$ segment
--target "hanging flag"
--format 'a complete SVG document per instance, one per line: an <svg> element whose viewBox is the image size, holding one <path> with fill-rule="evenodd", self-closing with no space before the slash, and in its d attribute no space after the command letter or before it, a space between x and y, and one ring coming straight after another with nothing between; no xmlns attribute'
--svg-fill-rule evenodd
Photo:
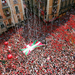
<svg viewBox="0 0 75 75"><path fill-rule="evenodd" d="M43 43L37 41L36 39L35 41L31 43L22 49L21 50L25 55L29 55L31 51L35 49L37 47L43 46L45 44L41 44Z"/></svg>

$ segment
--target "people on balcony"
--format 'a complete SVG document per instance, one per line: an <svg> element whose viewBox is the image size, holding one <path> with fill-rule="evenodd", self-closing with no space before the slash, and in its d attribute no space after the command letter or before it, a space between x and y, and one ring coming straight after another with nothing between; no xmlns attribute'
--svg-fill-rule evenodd
<svg viewBox="0 0 75 75"><path fill-rule="evenodd" d="M10 14L8 10L6 10L6 15L9 16Z"/></svg>
<svg viewBox="0 0 75 75"><path fill-rule="evenodd" d="M6 0L2 0L3 7L4 6L6 6L7 5Z"/></svg>

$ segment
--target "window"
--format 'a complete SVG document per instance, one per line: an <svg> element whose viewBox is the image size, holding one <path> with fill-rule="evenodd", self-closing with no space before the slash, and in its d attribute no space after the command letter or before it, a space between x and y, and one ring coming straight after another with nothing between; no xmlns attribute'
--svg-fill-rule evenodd
<svg viewBox="0 0 75 75"><path fill-rule="evenodd" d="M19 13L18 6L15 6L16 14Z"/></svg>
<svg viewBox="0 0 75 75"><path fill-rule="evenodd" d="M67 7L67 0L65 0L65 7Z"/></svg>
<svg viewBox="0 0 75 75"><path fill-rule="evenodd" d="M28 9L30 9L30 5L29 1L27 1L27 5Z"/></svg>
<svg viewBox="0 0 75 75"><path fill-rule="evenodd" d="M0 14L0 19L2 19L3 18Z"/></svg>
<svg viewBox="0 0 75 75"><path fill-rule="evenodd" d="M57 5L58 1L59 0L53 0L53 5Z"/></svg>
<svg viewBox="0 0 75 75"><path fill-rule="evenodd" d="M58 0L53 0L53 6L52 9L53 7L52 12L53 15L57 13L57 6Z"/></svg>
<svg viewBox="0 0 75 75"><path fill-rule="evenodd" d="M4 28L4 24L2 24L1 27L2 30Z"/></svg>
<svg viewBox="0 0 75 75"><path fill-rule="evenodd" d="M72 0L72 5L74 2L74 0Z"/></svg>
<svg viewBox="0 0 75 75"><path fill-rule="evenodd" d="M19 17L18 22L21 22L21 19Z"/></svg>
<svg viewBox="0 0 75 75"><path fill-rule="evenodd" d="M19 2L17 0L13 0L14 4L17 4Z"/></svg>
<svg viewBox="0 0 75 75"><path fill-rule="evenodd" d="M69 0L69 4L67 5L70 5L71 1L72 0Z"/></svg>
<svg viewBox="0 0 75 75"><path fill-rule="evenodd" d="M0 22L1 29L5 28L4 27L4 26L3 22Z"/></svg>
<svg viewBox="0 0 75 75"><path fill-rule="evenodd" d="M21 19L19 15L16 17L18 18L18 22L21 22Z"/></svg>
<svg viewBox="0 0 75 75"><path fill-rule="evenodd" d="M53 7L52 12L54 14L58 13L57 12L57 6L55 7Z"/></svg>
<svg viewBox="0 0 75 75"><path fill-rule="evenodd" d="M63 2L61 2L61 6L60 6L62 10L63 6Z"/></svg>

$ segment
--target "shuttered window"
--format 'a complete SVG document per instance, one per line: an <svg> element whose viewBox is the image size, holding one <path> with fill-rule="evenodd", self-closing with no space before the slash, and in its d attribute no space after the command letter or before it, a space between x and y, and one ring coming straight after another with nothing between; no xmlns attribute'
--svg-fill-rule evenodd
<svg viewBox="0 0 75 75"><path fill-rule="evenodd" d="M15 6L16 14L20 12L19 11L18 6Z"/></svg>

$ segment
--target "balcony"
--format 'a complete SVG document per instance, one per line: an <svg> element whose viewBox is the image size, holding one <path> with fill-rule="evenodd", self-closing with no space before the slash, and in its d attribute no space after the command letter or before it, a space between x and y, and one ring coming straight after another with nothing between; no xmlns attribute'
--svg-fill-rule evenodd
<svg viewBox="0 0 75 75"><path fill-rule="evenodd" d="M1 18L0 21L1 23L3 21L11 18L11 16L6 17L5 19Z"/></svg>
<svg viewBox="0 0 75 75"><path fill-rule="evenodd" d="M5 1L7 0L2 0L2 8L5 16L8 17L9 17L11 13L10 12L10 7L9 7L7 2Z"/></svg>
<svg viewBox="0 0 75 75"><path fill-rule="evenodd" d="M9 8L9 7L6 1L4 0L2 2L2 9L4 9Z"/></svg>
<svg viewBox="0 0 75 75"><path fill-rule="evenodd" d="M14 24L12 23L8 24L7 25L7 29L11 27L14 27Z"/></svg>
<svg viewBox="0 0 75 75"><path fill-rule="evenodd" d="M19 2L17 0L13 0L13 3L16 4Z"/></svg>
<svg viewBox="0 0 75 75"><path fill-rule="evenodd" d="M4 10L3 11L5 16L7 17L11 16L11 13L9 8L8 8Z"/></svg>

